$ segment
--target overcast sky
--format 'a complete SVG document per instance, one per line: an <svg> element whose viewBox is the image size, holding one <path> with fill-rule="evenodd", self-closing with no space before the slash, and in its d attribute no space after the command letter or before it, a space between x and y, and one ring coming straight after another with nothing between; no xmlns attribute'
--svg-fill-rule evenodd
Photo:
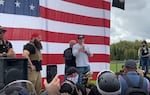
<svg viewBox="0 0 150 95"><path fill-rule="evenodd" d="M136 40L142 40L146 39L148 41L150 38L150 0L125 0L125 10L122 10L118 8L114 7L111 8L111 23L110 42L112 43L119 42L121 40L135 41Z"/></svg>

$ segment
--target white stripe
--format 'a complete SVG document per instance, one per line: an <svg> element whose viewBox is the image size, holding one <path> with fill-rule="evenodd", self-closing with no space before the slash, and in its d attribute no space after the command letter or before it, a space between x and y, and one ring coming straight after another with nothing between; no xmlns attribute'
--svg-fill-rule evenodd
<svg viewBox="0 0 150 95"><path fill-rule="evenodd" d="M110 4L112 0L105 0L103 1L110 2Z"/></svg>
<svg viewBox="0 0 150 95"><path fill-rule="evenodd" d="M46 69L46 65L42 65L42 68L41 73L42 77L46 77L47 76L46 71L47 73Z"/></svg>
<svg viewBox="0 0 150 95"><path fill-rule="evenodd" d="M43 23L45 22L40 22L43 20L39 19L39 17L26 16L22 15L18 15L8 14L0 13L0 22L2 26L10 27L14 28L12 27L17 28L22 28L37 29L42 29L42 23Z"/></svg>
<svg viewBox="0 0 150 95"><path fill-rule="evenodd" d="M98 72L106 70L110 70L109 67L110 69L110 64L108 63L92 63L90 64L91 72ZM64 72L65 64L57 64L57 74L60 75L64 75ZM46 77L46 65L43 65L42 68L44 70L41 71L42 77Z"/></svg>
<svg viewBox="0 0 150 95"><path fill-rule="evenodd" d="M110 19L110 11L102 9L95 8L83 6L78 4L75 4L63 1L64 0L40 0L40 4L41 6L56 10L58 10L64 12L75 14L78 14L79 15L92 17L101 18Z"/></svg>
<svg viewBox="0 0 150 95"><path fill-rule="evenodd" d="M37 29L47 30L49 31L65 33L76 34L84 34L88 35L103 36L109 37L110 35L110 28L101 27L97 26L91 26L75 24L68 23L56 21L51 20L47 20L43 18L34 17L26 16L13 15L9 14L10 15L6 14L1 14L0 12L0 22L2 26L18 28L22 28Z"/></svg>
<svg viewBox="0 0 150 95"><path fill-rule="evenodd" d="M48 27L49 25L48 29L49 28L48 30L59 31L61 31L61 33L65 33L78 34L83 34L90 35L101 36L99 35L109 37L110 33L110 28L106 28L98 26L91 26L83 25L75 24L60 22L52 21L48 21Z"/></svg>
<svg viewBox="0 0 150 95"><path fill-rule="evenodd" d="M93 72L99 72L105 70L110 70L110 64L108 63L99 63L101 62L97 63L92 62L92 64L90 64L91 70Z"/></svg>
<svg viewBox="0 0 150 95"><path fill-rule="evenodd" d="M63 54L64 50L69 47L69 44L67 43L56 43L46 42L42 42L43 48L42 53L45 54ZM97 54L110 54L110 46L104 45L89 44L86 45L90 48L90 49L92 53ZM20 41L15 41L11 40L11 41L13 45L14 51L18 54L23 52L23 46L28 42L30 41L24 41L18 40Z"/></svg>

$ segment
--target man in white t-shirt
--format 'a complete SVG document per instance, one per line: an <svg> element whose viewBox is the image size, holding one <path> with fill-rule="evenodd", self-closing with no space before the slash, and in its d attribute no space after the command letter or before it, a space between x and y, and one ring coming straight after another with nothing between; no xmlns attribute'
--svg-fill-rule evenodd
<svg viewBox="0 0 150 95"><path fill-rule="evenodd" d="M79 81L77 82L82 83L82 79L83 73L91 71L90 70L90 66L88 57L92 56L93 55L90 50L88 46L84 44L85 38L85 36L83 35L78 35L78 43L73 46L73 54L76 58L76 64L77 70L79 74Z"/></svg>

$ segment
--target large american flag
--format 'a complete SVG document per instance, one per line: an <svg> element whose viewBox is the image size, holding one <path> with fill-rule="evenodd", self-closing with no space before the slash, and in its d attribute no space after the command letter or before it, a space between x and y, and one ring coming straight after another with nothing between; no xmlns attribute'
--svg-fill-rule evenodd
<svg viewBox="0 0 150 95"><path fill-rule="evenodd" d="M72 39L77 39L77 34L84 34L86 37L85 42L90 48L95 55L89 59L90 61L91 69L95 78L98 72L104 69L109 69L110 57L110 12L111 0L0 0L0 25L4 26L7 30L5 38L11 41L14 49L17 54L17 57L21 57L23 50L23 45L27 43L30 39L32 32L39 32L42 36L42 43L44 47L42 51L43 57L43 64L42 77L45 78L46 76L46 65L51 64L57 64L57 72L60 76L64 74L64 68L63 51L69 47L68 42Z"/></svg>

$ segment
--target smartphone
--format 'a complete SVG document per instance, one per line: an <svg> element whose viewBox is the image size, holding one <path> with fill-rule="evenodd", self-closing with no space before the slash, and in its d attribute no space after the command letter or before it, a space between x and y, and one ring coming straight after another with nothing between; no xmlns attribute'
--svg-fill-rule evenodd
<svg viewBox="0 0 150 95"><path fill-rule="evenodd" d="M47 75L46 78L48 83L50 83L53 79L57 73L57 66L55 65L47 65L47 69L46 67L47 71Z"/></svg>

